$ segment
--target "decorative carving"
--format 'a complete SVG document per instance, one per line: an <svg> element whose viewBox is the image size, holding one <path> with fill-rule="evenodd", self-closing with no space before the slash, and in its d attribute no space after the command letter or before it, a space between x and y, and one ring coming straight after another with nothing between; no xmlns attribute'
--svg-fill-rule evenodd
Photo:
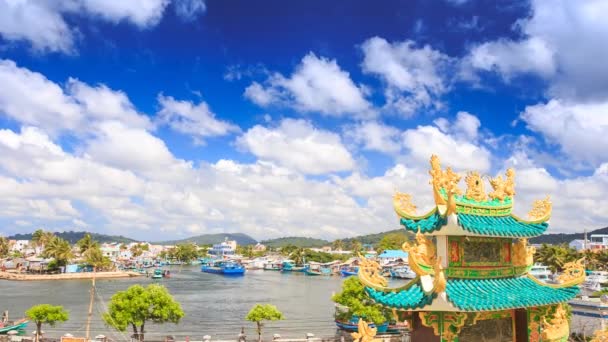
<svg viewBox="0 0 608 342"><path fill-rule="evenodd" d="M528 218L532 220L536 220L547 219L550 217L552 208L552 203L549 196L546 196L546 198L542 200L538 200L534 201L532 210L528 214Z"/></svg>
<svg viewBox="0 0 608 342"><path fill-rule="evenodd" d="M359 278L364 285L369 286L376 289L381 288L386 288L388 282L386 278L381 275L382 269L378 262L370 260L360 255L359 254L360 262L358 274Z"/></svg>
<svg viewBox="0 0 608 342"><path fill-rule="evenodd" d="M436 260L436 250L435 246L431 240L423 235L419 230L416 234L416 244L410 244L406 242L402 245L402 249L406 252L415 257L418 262L430 267L435 264Z"/></svg>
<svg viewBox="0 0 608 342"><path fill-rule="evenodd" d="M433 330L435 335L441 337L441 341L450 342L455 341L461 329L465 324L467 317L467 313L457 312L419 312L419 316L422 324L427 327L431 327Z"/></svg>
<svg viewBox="0 0 608 342"><path fill-rule="evenodd" d="M448 205L447 210L447 214L455 213L455 202L452 198L452 203L450 203L450 199L455 195L459 195L462 193L458 186L461 176L457 174L449 167L444 171L441 168L439 159L436 155L432 155L430 160L431 168L429 172L432 178L431 183L433 186L434 198L437 205ZM447 196L447 203L440 193L441 189L443 189Z"/></svg>
<svg viewBox="0 0 608 342"><path fill-rule="evenodd" d="M592 339L590 342L608 342L608 330L596 330Z"/></svg>
<svg viewBox="0 0 608 342"><path fill-rule="evenodd" d="M512 259L513 265L517 267L520 266L528 266L533 264L533 256L535 252L535 247L527 245L527 239L523 238L518 240L517 242L513 243L512 254Z"/></svg>
<svg viewBox="0 0 608 342"><path fill-rule="evenodd" d="M584 281L586 273L585 272L584 258L571 262L569 262L563 265L564 270L563 270L562 274L558 276L557 280L562 284L567 284L567 285L575 283L581 283Z"/></svg>
<svg viewBox="0 0 608 342"><path fill-rule="evenodd" d="M447 284L446 278L445 274L441 265L441 258L437 256L437 260L436 262L433 266L434 273L433 286L433 291L436 293L445 292Z"/></svg>
<svg viewBox="0 0 608 342"><path fill-rule="evenodd" d="M466 198L474 200L478 202L486 201L487 197L484 187L483 181L481 177L478 172L469 172L466 177L465 181L467 185L467 189L465 195Z"/></svg>
<svg viewBox="0 0 608 342"><path fill-rule="evenodd" d="M512 318L513 316L513 311L511 310L504 310L502 311L492 311L478 312L474 315L472 325L475 325L478 321L483 320L493 319Z"/></svg>
<svg viewBox="0 0 608 342"><path fill-rule="evenodd" d="M529 308L529 326L528 324L529 332L529 342L537 342L541 341L541 324L544 316L548 315L548 312L550 308L549 306L543 306L537 307Z"/></svg>
<svg viewBox="0 0 608 342"><path fill-rule="evenodd" d="M376 339L375 337L377 332L377 328L373 328L369 326L369 324L360 318L358 324L358 331L351 333L353 340L357 342L372 342L381 341L381 339Z"/></svg>
<svg viewBox="0 0 608 342"><path fill-rule="evenodd" d="M493 199L497 199L503 202L506 197L511 197L512 199L515 194L514 188L515 184L514 183L515 172L512 168L508 168L506 172L506 179L503 180L503 177L500 175L494 178L489 181L494 191L489 193L489 197Z"/></svg>
<svg viewBox="0 0 608 342"><path fill-rule="evenodd" d="M409 215L414 216L416 212L417 207L412 203L412 196L406 193L396 192L394 196L394 203L395 209L398 209L399 211Z"/></svg>
<svg viewBox="0 0 608 342"><path fill-rule="evenodd" d="M558 304L554 312L549 321L547 317L543 317L542 322L542 341L555 341L560 340L569 334L569 321L567 317L567 313L562 304Z"/></svg>

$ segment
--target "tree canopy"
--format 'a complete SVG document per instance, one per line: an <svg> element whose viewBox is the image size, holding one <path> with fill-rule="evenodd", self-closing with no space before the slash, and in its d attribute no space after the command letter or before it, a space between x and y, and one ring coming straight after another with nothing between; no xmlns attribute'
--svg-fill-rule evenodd
<svg viewBox="0 0 608 342"><path fill-rule="evenodd" d="M6 237L0 236L0 258L2 258L6 257L9 253L10 250L9 241Z"/></svg>
<svg viewBox="0 0 608 342"><path fill-rule="evenodd" d="M363 318L367 321L371 321L377 324L381 324L387 321L389 313L386 309L383 309L381 305L373 303L369 298L363 286L357 277L348 277L343 283L342 292L335 294L332 298L333 301L347 308L347 311L342 313L338 318L345 320L350 320L353 316L357 316Z"/></svg>
<svg viewBox="0 0 608 342"><path fill-rule="evenodd" d="M249 312L245 318L247 320L256 323L256 328L258 335L260 342L261 338L263 324L262 321L272 321L283 320L284 318L283 314L280 312L276 306L269 304L256 304Z"/></svg>
<svg viewBox="0 0 608 342"><path fill-rule="evenodd" d="M32 307L26 311L25 316L36 323L36 340L39 340L42 324L49 324L50 326L54 326L58 323L67 321L69 318L69 313L61 306L54 306L50 304L41 304Z"/></svg>
<svg viewBox="0 0 608 342"><path fill-rule="evenodd" d="M386 250L393 250L400 249L404 242L408 241L409 239L408 235L404 232L394 232L396 233L391 233L384 236L380 241L377 246L376 250L380 253Z"/></svg>
<svg viewBox="0 0 608 342"><path fill-rule="evenodd" d="M198 248L195 243L191 243L178 244L175 248L174 255L177 260L183 262L190 262L198 257Z"/></svg>
<svg viewBox="0 0 608 342"><path fill-rule="evenodd" d="M76 243L79 249L81 254L85 254L88 250L97 247L99 247L99 243L92 238L90 234L86 233L85 236Z"/></svg>
<svg viewBox="0 0 608 342"><path fill-rule="evenodd" d="M179 302L172 297L165 287L157 284L152 284L145 287L138 285L133 285L124 291L120 291L113 295L108 307L108 311L102 316L105 322L119 331L125 331L130 325L136 337L143 341L144 326L147 321L151 321L155 323L178 323L184 317L184 313Z"/></svg>
<svg viewBox="0 0 608 342"><path fill-rule="evenodd" d="M73 256L71 246L68 241L58 237L53 237L49 242L45 244L45 248L43 254L56 260L58 265L62 266L66 264Z"/></svg>

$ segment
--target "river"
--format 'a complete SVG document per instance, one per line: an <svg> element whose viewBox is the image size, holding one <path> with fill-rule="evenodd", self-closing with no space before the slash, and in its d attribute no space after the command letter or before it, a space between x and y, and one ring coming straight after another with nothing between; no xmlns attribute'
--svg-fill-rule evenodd
<svg viewBox="0 0 608 342"><path fill-rule="evenodd" d="M329 336L335 334L333 319L334 306L330 296L339 291L344 277L307 276L302 273L284 273L273 271L248 271L244 277L228 277L200 272L200 267L188 266L179 271L177 266L173 266L171 278L158 280L143 277L123 279L97 280L97 297L91 328L91 336L103 334L115 340L128 340L129 331L122 335L103 323L101 315L112 295L134 284L146 285L154 282L163 284L182 306L185 316L179 324L146 325L146 340L160 340L169 335L181 338L188 336L193 340L201 340L203 335L210 335L214 339L235 339L243 326L248 338L255 336L253 323L243 320L247 313L256 303L269 303L275 305L284 313L285 321L269 322L265 327L265 335L280 334L284 337L303 338L308 331L318 336ZM90 280L63 280L58 281L0 281L0 310L9 310L12 319L21 317L26 309L36 304L46 303L64 306L70 313L70 320L55 327L43 326L46 336L57 337L67 333L83 337L89 300ZM28 335L34 331L34 325L30 323L27 330Z"/></svg>

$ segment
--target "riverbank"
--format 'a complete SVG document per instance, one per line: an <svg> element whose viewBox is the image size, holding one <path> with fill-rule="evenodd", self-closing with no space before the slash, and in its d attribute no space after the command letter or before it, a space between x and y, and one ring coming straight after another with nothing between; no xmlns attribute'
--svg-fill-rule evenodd
<svg viewBox="0 0 608 342"><path fill-rule="evenodd" d="M116 272L97 272L95 273L91 272L73 273L51 274L25 274L4 272L0 272L0 279L8 280L25 281L54 280L64 280L87 279L92 279L94 275L96 279L106 279L123 278L138 277L142 274L134 272L125 272L120 271Z"/></svg>

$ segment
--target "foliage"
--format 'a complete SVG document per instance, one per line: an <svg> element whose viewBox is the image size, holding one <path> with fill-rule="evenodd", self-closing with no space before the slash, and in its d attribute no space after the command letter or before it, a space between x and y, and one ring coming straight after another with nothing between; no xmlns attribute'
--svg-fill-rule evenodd
<svg viewBox="0 0 608 342"><path fill-rule="evenodd" d="M130 251L132 256L136 258L142 255L143 253L143 249L142 244L135 244L131 246Z"/></svg>
<svg viewBox="0 0 608 342"><path fill-rule="evenodd" d="M28 318L36 323L36 341L40 335L42 324L49 324L50 326L54 326L58 323L67 321L69 318L69 313L61 306L54 306L50 304L41 304L32 307L26 311L26 315Z"/></svg>
<svg viewBox="0 0 608 342"><path fill-rule="evenodd" d="M69 242L61 238L54 236L46 245L43 254L48 257L54 258L57 262L58 266L62 266L66 265L68 260L74 257L73 256L71 246Z"/></svg>
<svg viewBox="0 0 608 342"><path fill-rule="evenodd" d="M405 231L401 231L399 232L391 233L384 236L376 246L376 250L380 253L386 250L395 250L400 249L404 242L408 241L409 237Z"/></svg>
<svg viewBox="0 0 608 342"><path fill-rule="evenodd" d="M8 256L10 250L9 241L6 237L0 236L0 258L4 258L4 257Z"/></svg>
<svg viewBox="0 0 608 342"><path fill-rule="evenodd" d="M317 252L307 249L305 252L305 258L307 262L312 261L322 263L327 263L336 260L346 261L351 255L339 254L333 254L322 252Z"/></svg>
<svg viewBox="0 0 608 342"><path fill-rule="evenodd" d="M284 237L280 238L262 241L261 243L270 248L283 248L289 245L297 247L308 247L310 248L326 246L330 244L330 242L326 240L319 239L308 237Z"/></svg>
<svg viewBox="0 0 608 342"><path fill-rule="evenodd" d="M151 284L145 288L140 285L133 285L124 291L120 291L113 295L108 307L108 311L102 316L105 322L119 331L125 331L130 325L135 335L143 342L145 322L150 321L157 323L164 323L169 322L177 324L184 315L181 305L171 296L165 287L157 284Z"/></svg>
<svg viewBox="0 0 608 342"><path fill-rule="evenodd" d="M183 262L190 262L198 257L198 247L193 243L185 243L176 245L174 255L176 260Z"/></svg>
<svg viewBox="0 0 608 342"><path fill-rule="evenodd" d="M561 271L564 264L579 259L584 256L575 250L564 245L551 245L543 244L536 252L534 256L534 260L547 266L554 272Z"/></svg>
<svg viewBox="0 0 608 342"><path fill-rule="evenodd" d="M251 258L253 257L255 253L254 252L253 245L249 245L245 246L238 245L236 249L236 254L243 255L244 257Z"/></svg>
<svg viewBox="0 0 608 342"><path fill-rule="evenodd" d="M377 245L381 241L384 236L395 233L403 233L404 229L403 228L399 229L393 230L381 233L371 234L342 239L343 242L348 245L354 240L358 241L364 245Z"/></svg>
<svg viewBox="0 0 608 342"><path fill-rule="evenodd" d="M104 256L101 250L97 244L97 246L91 247L84 252L85 262L93 267L94 271L109 269L112 267L112 261L108 257Z"/></svg>
<svg viewBox="0 0 608 342"><path fill-rule="evenodd" d="M354 253L352 254L356 255L361 252L362 252L363 248L362 243L357 240L353 240L350 242L350 246L349 249Z"/></svg>
<svg viewBox="0 0 608 342"><path fill-rule="evenodd" d="M32 234L31 235L31 240L35 247L41 247L45 246L52 241L55 237L54 233L42 230L43 229L38 229ZM12 238L16 239L18 238L14 237Z"/></svg>
<svg viewBox="0 0 608 342"><path fill-rule="evenodd" d="M89 233L87 233L83 238L79 240L76 244L79 248L81 254L84 254L89 250L93 248L99 247L99 243L93 239Z"/></svg>
<svg viewBox="0 0 608 342"><path fill-rule="evenodd" d="M294 261L296 265L300 265L304 264L306 257L306 250L303 248L298 247L289 254L289 257Z"/></svg>
<svg viewBox="0 0 608 342"><path fill-rule="evenodd" d="M82 239L86 234L90 234L93 239L102 243L110 242L127 243L135 242L135 240L122 236L115 236L95 233L91 233L82 231L77 232L73 231L66 231L55 233L47 232L45 233L53 234L73 244ZM27 234L16 234L9 237L10 239L21 240L36 240L36 234L40 232L45 232L40 229L33 233Z"/></svg>
<svg viewBox="0 0 608 342"><path fill-rule="evenodd" d="M344 242L343 244L342 240L338 239L339 240L335 240L332 244L332 249L338 251L340 251L344 249Z"/></svg>
<svg viewBox="0 0 608 342"><path fill-rule="evenodd" d="M382 306L371 301L365 291L365 289L357 277L348 277L343 283L342 288L342 292L335 294L332 298L333 301L347 308L347 311L339 318L346 320L350 320L353 316L357 316L363 318L367 321L371 321L379 325L387 321L390 316L390 312L386 309L382 308Z"/></svg>
<svg viewBox="0 0 608 342"><path fill-rule="evenodd" d="M283 314L278 310L276 306L269 304L256 304L249 312L245 318L246 320L251 321L256 323L257 327L256 327L259 339L261 342L261 337L263 324L262 321L270 321L283 320L284 318Z"/></svg>

